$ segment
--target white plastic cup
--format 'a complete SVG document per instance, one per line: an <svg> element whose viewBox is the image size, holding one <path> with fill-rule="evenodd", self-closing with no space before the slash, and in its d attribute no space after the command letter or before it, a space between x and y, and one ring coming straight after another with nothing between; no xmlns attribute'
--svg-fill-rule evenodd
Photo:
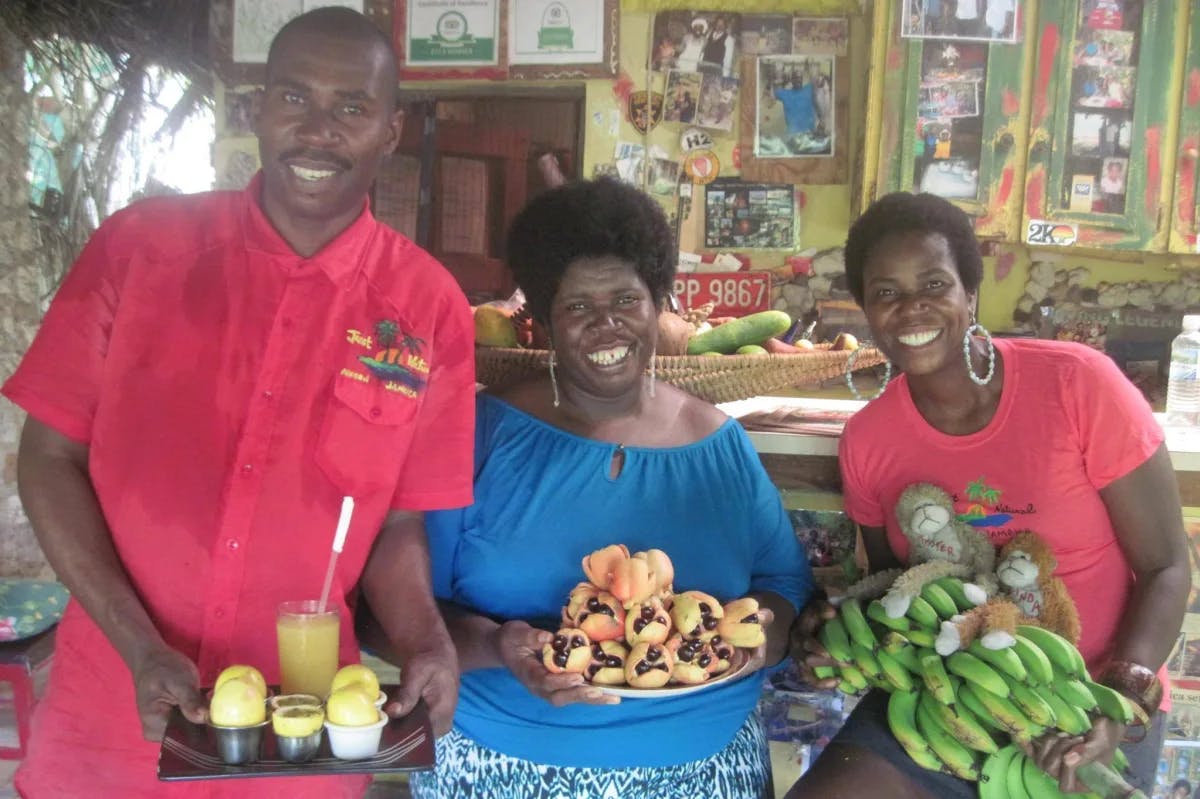
<svg viewBox="0 0 1200 799"><path fill-rule="evenodd" d="M378 752L383 727L389 722L389 717L381 711L377 711L379 718L374 724L358 726L347 726L335 724L326 720L325 725L334 757L345 760L359 760L374 756Z"/></svg>

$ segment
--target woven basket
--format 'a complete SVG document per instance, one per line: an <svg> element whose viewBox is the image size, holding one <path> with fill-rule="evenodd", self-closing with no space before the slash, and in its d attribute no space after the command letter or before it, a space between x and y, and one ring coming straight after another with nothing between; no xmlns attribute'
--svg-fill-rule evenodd
<svg viewBox="0 0 1200 799"><path fill-rule="evenodd" d="M784 388L813 386L844 373L851 352L830 350L828 345L819 345L814 351L793 354L702 356L656 356L656 377L712 403L728 402L767 394ZM477 382L498 389L548 369L549 350L476 347ZM884 363L884 355L874 348L862 347L857 352L853 365L855 371Z"/></svg>

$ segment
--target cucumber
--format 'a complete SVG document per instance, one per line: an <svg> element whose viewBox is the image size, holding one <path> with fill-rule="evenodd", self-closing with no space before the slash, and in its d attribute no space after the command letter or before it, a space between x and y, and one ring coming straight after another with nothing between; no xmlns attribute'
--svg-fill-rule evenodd
<svg viewBox="0 0 1200 799"><path fill-rule="evenodd" d="M691 337L688 343L687 354L694 355L715 352L726 354L734 353L739 347L749 344L760 344L767 339L785 332L792 324L791 318L786 312L779 310L770 310L753 314L727 322L704 333Z"/></svg>
<svg viewBox="0 0 1200 799"><path fill-rule="evenodd" d="M735 354L742 355L764 355L769 354L765 347L758 344L747 344L737 348Z"/></svg>

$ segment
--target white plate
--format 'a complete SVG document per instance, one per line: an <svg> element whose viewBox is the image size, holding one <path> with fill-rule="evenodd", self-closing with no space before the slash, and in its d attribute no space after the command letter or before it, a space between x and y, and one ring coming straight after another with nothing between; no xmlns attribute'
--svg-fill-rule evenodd
<svg viewBox="0 0 1200 799"><path fill-rule="evenodd" d="M702 683L691 685L678 684L668 685L661 688L637 688L626 685L614 686L597 686L603 694L635 699L662 698L673 698L694 693L735 681L746 675L749 657L739 651L741 661L716 677Z"/></svg>

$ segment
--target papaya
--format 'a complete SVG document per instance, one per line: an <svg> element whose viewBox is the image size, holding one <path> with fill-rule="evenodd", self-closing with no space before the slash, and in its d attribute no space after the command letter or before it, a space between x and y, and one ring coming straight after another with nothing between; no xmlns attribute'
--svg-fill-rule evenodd
<svg viewBox="0 0 1200 799"><path fill-rule="evenodd" d="M784 333L792 324L791 318L786 312L778 310L770 310L756 313L727 322L704 333L694 336L689 340L687 354L694 355L715 352L726 354L734 353L739 347L749 344L760 344L767 339Z"/></svg>
<svg viewBox="0 0 1200 799"><path fill-rule="evenodd" d="M486 346L516 348L519 344L511 313L495 306L481 305L476 308L474 312L475 341L477 345Z"/></svg>

